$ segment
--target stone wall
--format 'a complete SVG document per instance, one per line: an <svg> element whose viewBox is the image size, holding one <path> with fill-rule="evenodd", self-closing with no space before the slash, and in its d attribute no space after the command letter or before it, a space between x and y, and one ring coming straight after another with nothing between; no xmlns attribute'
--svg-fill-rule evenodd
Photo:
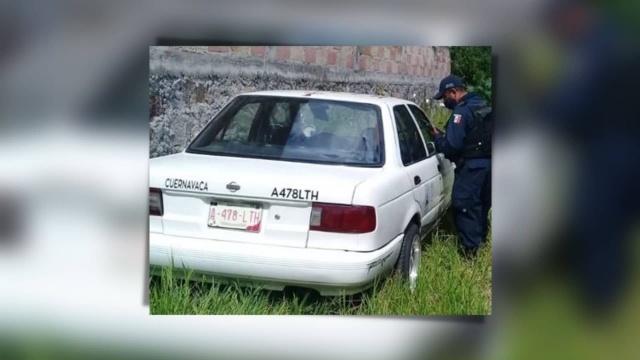
<svg viewBox="0 0 640 360"><path fill-rule="evenodd" d="M150 47L150 156L155 157L182 151L189 142L233 96L246 91L296 89L338 91L394 96L422 103L435 92L439 80L450 72L449 50L445 47L393 46L223 46L202 47L183 46L179 47Z"/></svg>

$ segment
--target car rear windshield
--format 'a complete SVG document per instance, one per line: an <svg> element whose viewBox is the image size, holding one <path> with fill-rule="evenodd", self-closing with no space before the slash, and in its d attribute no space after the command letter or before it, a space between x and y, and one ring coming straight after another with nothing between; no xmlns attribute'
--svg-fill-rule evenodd
<svg viewBox="0 0 640 360"><path fill-rule="evenodd" d="M217 155L246 157L359 166L382 166L384 159L380 109L377 105L342 101L266 96L239 96L221 111L194 140L186 152Z"/></svg>

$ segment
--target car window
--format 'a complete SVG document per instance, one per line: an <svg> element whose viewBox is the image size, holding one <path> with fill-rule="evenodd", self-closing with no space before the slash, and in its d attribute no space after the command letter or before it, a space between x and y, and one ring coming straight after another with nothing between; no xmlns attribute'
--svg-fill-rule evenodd
<svg viewBox="0 0 640 360"><path fill-rule="evenodd" d="M281 146L285 144L287 140L290 129L291 131L292 121L291 111L294 111L292 104L285 102L276 102L274 105L269 117L269 131L265 132L267 137L265 143L277 144Z"/></svg>
<svg viewBox="0 0 640 360"><path fill-rule="evenodd" d="M188 148L187 152L195 152L222 155L267 158L286 160L369 166L382 166L384 158L382 129L380 108L376 105L343 101L267 96L240 96L222 111L196 138Z"/></svg>
<svg viewBox="0 0 640 360"><path fill-rule="evenodd" d="M396 105L393 109L398 135L400 149L402 161L405 166L426 159L427 156L424 144L417 129L412 117L404 105Z"/></svg>
<svg viewBox="0 0 640 360"><path fill-rule="evenodd" d="M217 138L218 140L229 141L247 141L250 133L251 125L255 119L260 103L247 103L242 106L236 114L234 114L233 118L222 131L218 132Z"/></svg>
<svg viewBox="0 0 640 360"><path fill-rule="evenodd" d="M414 105L408 105L417 122L421 132L425 141L429 142L429 141L433 142L434 140L432 133L433 129L431 123L421 109Z"/></svg>
<svg viewBox="0 0 640 360"><path fill-rule="evenodd" d="M270 115L270 125L278 127L285 127L289 126L291 122L291 118L289 113L290 111L290 104L287 102L276 102Z"/></svg>

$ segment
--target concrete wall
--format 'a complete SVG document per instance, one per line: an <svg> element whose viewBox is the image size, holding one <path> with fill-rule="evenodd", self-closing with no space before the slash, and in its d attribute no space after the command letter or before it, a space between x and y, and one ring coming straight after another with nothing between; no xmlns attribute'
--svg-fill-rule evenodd
<svg viewBox="0 0 640 360"><path fill-rule="evenodd" d="M150 47L150 156L155 157L182 151L188 143L233 96L246 91L295 89L341 91L393 96L412 100L420 104L435 92L439 80L450 73L449 49L444 47L394 46L316 46L293 47L287 46L229 46L199 47L184 46L180 47Z"/></svg>

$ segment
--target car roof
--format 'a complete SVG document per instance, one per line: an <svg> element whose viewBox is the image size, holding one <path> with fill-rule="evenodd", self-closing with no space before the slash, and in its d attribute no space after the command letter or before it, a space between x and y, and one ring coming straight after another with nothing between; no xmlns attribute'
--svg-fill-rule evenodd
<svg viewBox="0 0 640 360"><path fill-rule="evenodd" d="M409 103L413 105L413 102L403 99L385 96L343 92L322 91L310 90L272 90L268 91L260 91L244 93L238 95L261 96L273 96L286 97L307 98L329 100L349 101L382 105L392 105Z"/></svg>

